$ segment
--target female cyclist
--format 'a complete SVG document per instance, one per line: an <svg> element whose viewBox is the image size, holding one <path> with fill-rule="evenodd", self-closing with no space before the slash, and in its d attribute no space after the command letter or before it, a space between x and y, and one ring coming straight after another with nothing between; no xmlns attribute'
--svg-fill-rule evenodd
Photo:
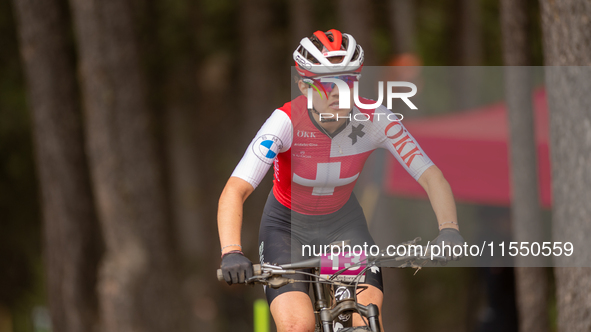
<svg viewBox="0 0 591 332"><path fill-rule="evenodd" d="M363 64L363 50L351 35L333 29L326 32L317 31L309 38L304 38L293 54L299 76L298 85L301 95L274 111L258 132L228 181L219 200L218 227L222 250L221 268L228 283L242 283L252 275L252 263L241 252L241 232L243 203L257 186L272 164L274 171L274 185L265 206L259 232L259 252L261 262L283 264L303 256L302 245L323 245L338 241L350 240L352 245L374 245L362 210L352 190L367 158L378 147L387 148L427 192L438 221L440 233L435 243L464 244L458 228L454 199L449 185L441 173L394 114L383 106L368 110L354 107L339 109L339 87L323 79L334 78L341 80L350 88L358 78ZM314 331L315 319L306 283L295 283L276 289L266 288L266 294L278 331ZM383 301L382 271L367 272L365 283L369 288L359 294L358 301L364 304L375 303L380 309ZM354 315L353 326L364 325L359 316ZM308 91L313 86L314 90L311 106L308 102ZM361 99L364 104L372 104L373 100Z"/></svg>

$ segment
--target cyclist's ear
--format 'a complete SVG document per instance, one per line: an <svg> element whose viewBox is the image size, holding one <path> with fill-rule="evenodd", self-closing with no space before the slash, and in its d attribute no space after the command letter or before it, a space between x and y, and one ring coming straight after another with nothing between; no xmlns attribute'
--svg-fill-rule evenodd
<svg viewBox="0 0 591 332"><path fill-rule="evenodd" d="M303 82L303 81L300 77L297 82L298 88L301 94L305 96L309 95L308 94L308 91L309 85Z"/></svg>

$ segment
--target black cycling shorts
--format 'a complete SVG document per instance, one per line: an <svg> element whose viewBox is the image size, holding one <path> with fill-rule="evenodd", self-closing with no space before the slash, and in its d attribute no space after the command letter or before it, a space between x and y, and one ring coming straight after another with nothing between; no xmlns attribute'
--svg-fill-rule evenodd
<svg viewBox="0 0 591 332"><path fill-rule="evenodd" d="M366 220L361 207L353 193L343 208L333 213L324 215L304 215L293 211L278 202L271 190L264 209L259 232L259 254L261 263L285 264L308 258L302 255L302 245L325 245L335 242L350 240L350 246L366 244L370 246L375 244L368 230ZM265 292L269 305L278 295L292 291L299 291L309 294L309 283L292 283L277 289L266 287ZM376 272L367 270L365 283L376 287L383 292L383 285L381 268ZM295 279L309 280L308 276L297 274L289 277Z"/></svg>

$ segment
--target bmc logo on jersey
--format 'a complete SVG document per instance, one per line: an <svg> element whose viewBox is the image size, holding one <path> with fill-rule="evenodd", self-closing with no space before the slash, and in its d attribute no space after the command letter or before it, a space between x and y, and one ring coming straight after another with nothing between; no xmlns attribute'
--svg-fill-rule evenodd
<svg viewBox="0 0 591 332"><path fill-rule="evenodd" d="M266 134L267 135L262 135L257 138L252 146L253 151L256 156L264 162L271 165L274 159L283 147L283 143L278 137L274 135Z"/></svg>

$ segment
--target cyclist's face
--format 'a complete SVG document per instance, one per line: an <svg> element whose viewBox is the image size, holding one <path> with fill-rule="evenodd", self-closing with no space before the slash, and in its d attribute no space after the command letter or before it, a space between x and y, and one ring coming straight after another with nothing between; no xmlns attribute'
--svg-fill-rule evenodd
<svg viewBox="0 0 591 332"><path fill-rule="evenodd" d="M349 108L339 108L339 89L336 84L328 82L322 82L320 78L309 79L307 78L299 81L299 87L302 94L307 97L308 95L308 89L312 89L312 95L314 108L320 113L329 113L340 116L347 116L353 107L353 83L357 80L357 76L349 75L343 75L339 76L334 76L331 78L336 78L346 83L349 88L350 106Z"/></svg>

